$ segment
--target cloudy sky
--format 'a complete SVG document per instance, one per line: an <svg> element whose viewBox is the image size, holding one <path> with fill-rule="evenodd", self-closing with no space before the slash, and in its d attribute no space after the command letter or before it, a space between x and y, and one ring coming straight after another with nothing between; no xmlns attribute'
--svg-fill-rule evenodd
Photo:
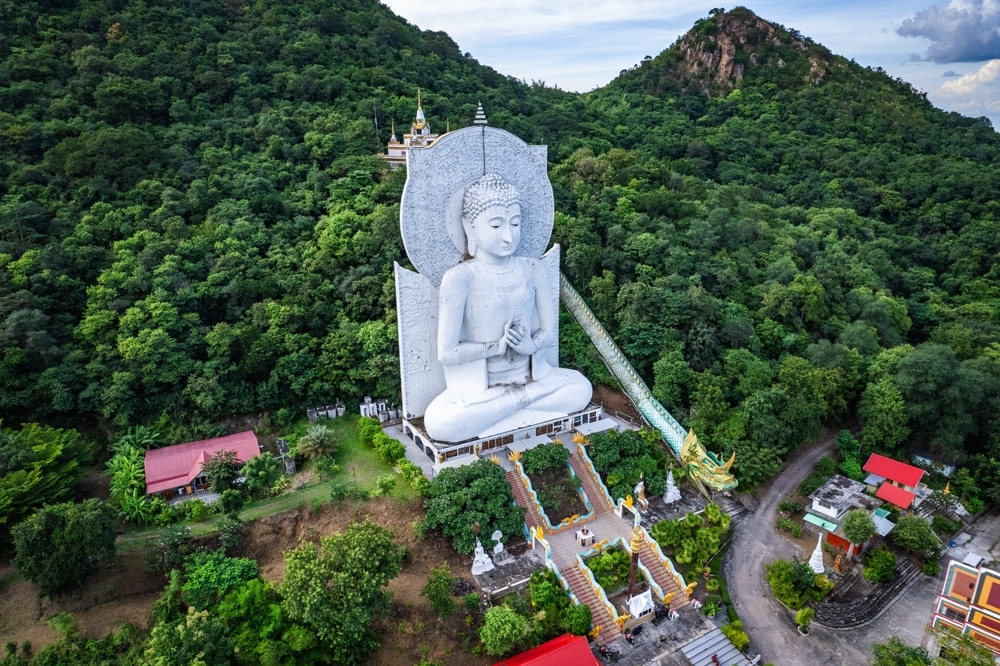
<svg viewBox="0 0 1000 666"><path fill-rule="evenodd" d="M658 0L477 0L460 4L428 0L383 0L393 11L421 29L446 31L467 54L504 74L573 91L588 91L603 85L647 55L657 56L717 5L698 1ZM937 107L975 117L987 116L1000 131L1000 0L903 0L759 0L744 4L764 19L795 29L837 53L866 66L879 67L923 90Z"/></svg>

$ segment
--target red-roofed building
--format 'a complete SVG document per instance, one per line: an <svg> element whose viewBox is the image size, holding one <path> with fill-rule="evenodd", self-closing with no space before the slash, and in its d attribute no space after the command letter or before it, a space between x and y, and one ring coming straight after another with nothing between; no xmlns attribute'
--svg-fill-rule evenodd
<svg viewBox="0 0 1000 666"><path fill-rule="evenodd" d="M244 462L260 454L261 450L255 435L251 430L222 437L188 443L147 451L144 462L147 490L147 494L163 493L167 499L177 494L191 494L205 490L208 481L202 474L202 465L218 453L224 451L234 451L238 461Z"/></svg>
<svg viewBox="0 0 1000 666"><path fill-rule="evenodd" d="M564 634L539 646L498 663L494 666L601 666L601 662L597 660L591 651L587 639L581 636L574 636L570 634Z"/></svg>
<svg viewBox="0 0 1000 666"><path fill-rule="evenodd" d="M909 509L917 495L913 493L898 487L886 481L880 485L876 493L876 497L885 501L889 502L903 510Z"/></svg>
<svg viewBox="0 0 1000 666"><path fill-rule="evenodd" d="M925 473L923 469L876 454L872 454L862 469L870 474L873 474L903 489L911 492L915 491Z"/></svg>

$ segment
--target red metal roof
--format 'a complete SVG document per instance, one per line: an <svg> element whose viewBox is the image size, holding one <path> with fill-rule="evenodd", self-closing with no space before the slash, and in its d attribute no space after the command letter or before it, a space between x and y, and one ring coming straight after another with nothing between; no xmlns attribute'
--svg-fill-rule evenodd
<svg viewBox="0 0 1000 666"><path fill-rule="evenodd" d="M863 469L867 472L876 474L881 477L909 487L916 487L925 473L923 469L876 454L871 454Z"/></svg>
<svg viewBox="0 0 1000 666"><path fill-rule="evenodd" d="M876 493L877 498L882 499L891 503L902 509L907 509L911 504L917 495L898 487L888 482L883 482L878 489Z"/></svg>
<svg viewBox="0 0 1000 666"><path fill-rule="evenodd" d="M497 663L494 666L601 666L601 664L594 656L585 637L568 634L564 634L539 646L515 656Z"/></svg>
<svg viewBox="0 0 1000 666"><path fill-rule="evenodd" d="M159 492L185 486L201 474L201 465L220 451L235 451L240 462L244 462L255 456L260 454L260 447L255 435L251 430L222 437L198 441L147 451L144 462L147 488L147 494Z"/></svg>

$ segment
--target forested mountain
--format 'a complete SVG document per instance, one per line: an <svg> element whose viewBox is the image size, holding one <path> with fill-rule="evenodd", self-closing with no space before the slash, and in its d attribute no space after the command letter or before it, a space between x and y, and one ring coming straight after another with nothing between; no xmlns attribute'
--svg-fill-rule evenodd
<svg viewBox="0 0 1000 666"><path fill-rule="evenodd" d="M549 148L557 206L555 241L564 244L564 269L665 404L719 452L737 451L740 480L754 484L772 473L785 455L825 424L860 413L868 447L929 452L995 476L1000 437L1000 312L997 299L998 136L986 122L939 111L909 85L835 55L807 38L739 9L709 15L658 57L645 60L600 90L581 95L525 84L479 65L443 33L419 31L373 0L267 3L134 0L0 1L0 407L8 425L27 420L116 427L156 419L190 424L199 433L226 415L268 412L283 421L312 403L399 391L391 261L405 259L398 233L398 201L405 173L386 171L379 157L392 118L400 129L412 119L418 86L434 130L467 125L481 99L491 123ZM606 376L575 326L566 325L563 355L595 378Z"/></svg>

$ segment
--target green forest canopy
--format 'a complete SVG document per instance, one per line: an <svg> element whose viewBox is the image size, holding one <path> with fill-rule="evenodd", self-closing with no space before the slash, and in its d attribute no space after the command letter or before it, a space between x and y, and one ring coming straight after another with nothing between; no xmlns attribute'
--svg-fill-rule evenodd
<svg viewBox="0 0 1000 666"><path fill-rule="evenodd" d="M164 417L201 427L228 415L268 412L285 422L310 404L399 393L392 261L405 261L397 226L403 172L388 172L377 155L388 138L387 118L402 125L413 116L418 86L434 130L468 124L480 99L492 124L548 146L557 205L555 241L563 245L565 271L663 403L715 451L737 453L737 474L745 484L766 479L790 450L828 424L861 411L864 445L897 454L915 450L988 468L1000 449L1000 313L998 307L1000 140L987 121L939 111L909 85L835 55L799 34L761 21L742 8L701 19L686 38L708 52L735 29L743 32L734 57L745 69L740 85L694 81L679 43L590 94L575 94L518 81L481 66L443 33L418 30L373 0L208 3L197 0L0 0L0 264L0 412L8 424L36 421L58 425L118 427ZM565 361L599 378L605 374L574 325L563 326ZM384 124L374 129L373 105Z"/></svg>

